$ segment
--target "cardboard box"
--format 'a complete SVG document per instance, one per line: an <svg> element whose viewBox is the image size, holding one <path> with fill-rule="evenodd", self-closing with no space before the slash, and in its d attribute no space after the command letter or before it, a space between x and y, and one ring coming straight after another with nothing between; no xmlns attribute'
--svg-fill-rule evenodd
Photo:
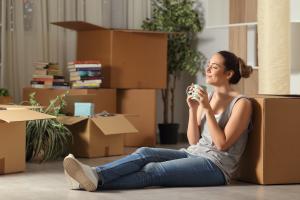
<svg viewBox="0 0 300 200"><path fill-rule="evenodd" d="M167 70L167 33L136 30L109 29L84 22L68 21L70 22L61 22L51 23L58 26L77 31L77 60L99 60L102 65L102 70L104 78L101 87L110 88L143 88L166 88Z"/></svg>
<svg viewBox="0 0 300 200"><path fill-rule="evenodd" d="M114 116L104 117L100 116L94 117L67 117L69 116L61 117L57 118L69 128L73 135L73 140L74 142L72 146L71 151L75 156L80 157L85 157L92 158L96 157L109 156L122 155L124 152L124 144L123 133L134 133L138 131L135 128L124 116L120 115L116 115Z"/></svg>
<svg viewBox="0 0 300 200"><path fill-rule="evenodd" d="M129 121L137 128L138 132L137 134L125 134L125 146L139 147L142 146L155 146L156 142L156 97L156 90L152 89L131 89L125 90L120 88L117 92L117 112L124 114ZM130 113L131 115L125 115Z"/></svg>
<svg viewBox="0 0 300 200"><path fill-rule="evenodd" d="M239 180L262 184L277 184L300 183L300 123L299 119L300 109L300 97L266 96L258 96L253 99L254 111L253 119L254 125L253 131L249 134L249 138L245 152L241 159L239 175Z"/></svg>
<svg viewBox="0 0 300 200"><path fill-rule="evenodd" d="M28 102L29 98L29 94L35 92L37 101L43 106L47 106L49 105L49 101L55 98L56 98L56 96L64 94L65 94L68 90L71 97L67 97L66 100L73 103L76 101L83 102L88 100L92 100L95 105L95 113L103 112L101 111L105 110L108 112L115 113L116 111L116 89L68 89L70 90L62 89L46 89L34 88L26 87L28 88L23 88L23 100ZM68 112L74 112L74 107L67 104L68 108L66 108Z"/></svg>
<svg viewBox="0 0 300 200"><path fill-rule="evenodd" d="M0 105L0 174L5 174L25 171L25 161L26 129L26 121L32 120L43 119L56 118L52 116L30 110L25 107L15 106L10 107L6 106L5 107ZM6 109L8 110L1 110Z"/></svg>
<svg viewBox="0 0 300 200"><path fill-rule="evenodd" d="M10 96L0 96L0 104L9 104L13 102L12 97Z"/></svg>

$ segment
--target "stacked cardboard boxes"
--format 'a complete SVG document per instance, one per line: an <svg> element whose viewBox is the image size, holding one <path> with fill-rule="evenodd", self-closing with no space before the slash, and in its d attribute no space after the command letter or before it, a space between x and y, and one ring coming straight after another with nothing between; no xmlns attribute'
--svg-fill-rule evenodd
<svg viewBox="0 0 300 200"><path fill-rule="evenodd" d="M121 139L123 145L123 137L122 133L131 133L125 135L125 146L154 146L156 139L156 89L166 88L167 66L167 33L148 32L136 30L118 30L108 29L84 22L58 22L53 24L66 28L77 31L77 56L76 60L97 60L101 62L103 81L100 89L73 89L69 90L69 95L73 97L71 102L80 101L80 98L87 98L82 96L94 95L91 100L95 105L95 112L98 113L104 110L113 113L124 113L127 119L122 116L117 115L112 117L103 118L99 117L94 118L66 117L60 120L70 128L74 132L76 132L73 152L79 156L84 157L94 157L110 155L120 155L124 151L120 151ZM48 105L50 99L66 92L66 90L36 89L28 88L24 88L23 95L24 100L28 100L29 93L36 92L36 98L43 105ZM109 131L114 127L113 124L122 124L122 130ZM106 120L111 121L107 124L101 124ZM114 147L109 144L120 144ZM138 128L138 133L133 133L137 131L134 127ZM105 129L106 125L111 128Z"/></svg>
<svg viewBox="0 0 300 200"><path fill-rule="evenodd" d="M127 117L134 126L139 130L138 134L125 135L125 146L154 146L156 142L156 89L165 88L167 79L167 34L147 31L133 30L109 29L84 22L58 22L53 24L69 29L77 31L77 60L98 60L102 63L103 80L102 87L107 88L117 88L117 112L128 114Z"/></svg>

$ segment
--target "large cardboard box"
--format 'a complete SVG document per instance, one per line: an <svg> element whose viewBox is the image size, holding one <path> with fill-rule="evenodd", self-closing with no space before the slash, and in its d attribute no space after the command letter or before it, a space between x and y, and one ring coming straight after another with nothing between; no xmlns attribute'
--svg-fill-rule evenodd
<svg viewBox="0 0 300 200"><path fill-rule="evenodd" d="M27 107L11 106L11 107L0 105L0 174L4 174L25 171L25 149L26 139L25 141L26 135L26 121L32 120L43 119L55 118L56 117L29 110Z"/></svg>
<svg viewBox="0 0 300 200"><path fill-rule="evenodd" d="M92 158L96 157L109 156L122 155L124 152L124 143L123 134L128 133L133 133L137 132L136 128L122 115L116 115L112 116L108 116L85 117L70 117L66 116L57 118L69 128L73 135L73 143L71 151L75 156L80 157L85 157Z"/></svg>
<svg viewBox="0 0 300 200"><path fill-rule="evenodd" d="M138 132L137 134L125 134L125 146L139 147L142 146L155 146L156 142L156 90L152 89L118 89L117 92L117 113L128 114L130 115L125 115L130 122L137 128Z"/></svg>
<svg viewBox="0 0 300 200"><path fill-rule="evenodd" d="M253 118L254 126L253 131L249 134L249 138L245 152L242 157L238 179L260 184L277 184L300 183L300 123L299 119L300 111L300 97L268 96L258 96L253 99L254 113Z"/></svg>
<svg viewBox="0 0 300 200"><path fill-rule="evenodd" d="M73 101L74 103L75 99L76 95L79 102L88 98L90 99L93 98L93 103L95 103L95 113L103 112L101 111L105 110L108 112L115 113L116 111L116 89L71 89L67 90L63 89L50 89L38 88L34 88L26 87L28 88L23 88L23 100L28 102L29 98L29 94L35 92L37 101L43 106L45 106L49 105L49 101L55 98L56 98L56 96L64 94L68 91L69 91L68 95L74 95L72 103ZM83 95L85 95L88 97L79 97Z"/></svg>
<svg viewBox="0 0 300 200"><path fill-rule="evenodd" d="M52 24L77 31L77 60L99 60L101 63L104 77L102 86L106 88L166 88L167 68L167 33L162 33L146 31L136 30L109 29L84 22L78 22L71 21L67 22L57 22Z"/></svg>

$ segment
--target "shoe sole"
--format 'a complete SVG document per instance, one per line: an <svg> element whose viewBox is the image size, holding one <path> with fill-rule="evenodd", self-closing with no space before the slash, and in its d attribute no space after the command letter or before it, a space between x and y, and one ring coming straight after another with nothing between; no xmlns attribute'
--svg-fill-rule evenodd
<svg viewBox="0 0 300 200"><path fill-rule="evenodd" d="M79 163L75 162L77 161L70 157L68 157L64 159L63 165L68 175L78 182L79 182L82 187L86 190L90 192L95 191L97 188L89 178L90 177L87 177L83 171L83 170Z"/></svg>
<svg viewBox="0 0 300 200"><path fill-rule="evenodd" d="M70 188L70 189L74 190L81 189L80 186L80 184L67 173L65 169L64 172L67 182L68 181Z"/></svg>

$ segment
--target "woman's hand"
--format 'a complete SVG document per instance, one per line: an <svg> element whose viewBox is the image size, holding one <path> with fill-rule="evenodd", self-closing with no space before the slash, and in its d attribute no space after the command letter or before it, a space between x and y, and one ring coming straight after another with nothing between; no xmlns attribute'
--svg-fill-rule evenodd
<svg viewBox="0 0 300 200"><path fill-rule="evenodd" d="M193 97L191 95L187 95L187 98L186 100L189 108L190 109L194 111L197 111L199 104L199 102L191 98ZM192 92L194 84L192 83L191 85L187 87L186 92L188 94L190 92Z"/></svg>
<svg viewBox="0 0 300 200"><path fill-rule="evenodd" d="M192 111L197 111L199 104L199 102L193 99L192 100L192 96L188 96L186 100L189 107L189 109L194 110Z"/></svg>
<svg viewBox="0 0 300 200"><path fill-rule="evenodd" d="M209 108L210 106L208 98L208 94L207 94L206 90L205 90L201 87L200 86L198 94L200 97L199 104L201 104L203 108L204 110L205 108L205 110Z"/></svg>

